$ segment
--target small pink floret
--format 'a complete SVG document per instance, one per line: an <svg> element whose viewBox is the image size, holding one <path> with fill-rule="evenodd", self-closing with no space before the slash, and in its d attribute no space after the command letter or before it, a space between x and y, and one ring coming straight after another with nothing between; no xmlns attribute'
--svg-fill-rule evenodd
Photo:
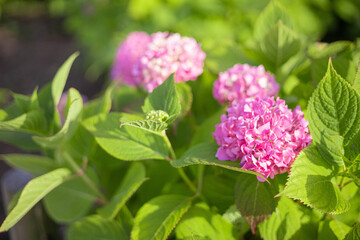
<svg viewBox="0 0 360 240"><path fill-rule="evenodd" d="M164 32L155 33L149 36L145 33L140 32L136 32L129 35L119 48L113 67L111 75L113 79L120 79L126 84L134 86L140 86L151 92L168 78L170 74L174 73L175 82L184 82L190 80L195 80L203 71L204 60L206 56L201 47L193 38L187 37L181 37L178 33L171 34Z"/></svg>
<svg viewBox="0 0 360 240"><path fill-rule="evenodd" d="M218 79L214 82L213 93L214 98L221 104L229 103L234 104L243 99L250 98L252 99L256 97L264 98L271 97L277 95L279 90L279 86L272 75L268 71L267 73L262 65L256 67L245 64L236 64L231 68L224 72L220 73Z"/></svg>
<svg viewBox="0 0 360 240"><path fill-rule="evenodd" d="M278 98L275 101L273 97L263 99L258 97L254 99L241 100L227 109L227 114L222 115L220 123L216 125L214 136L219 147L216 156L219 160L226 161L224 160L236 161L240 158L240 165L245 169L255 171L259 173L266 178L273 178L275 174L280 174L288 171L298 153L312 142L312 138L309 132L308 125L308 121L304 119L304 115L299 106L295 108L293 112L285 105L285 101ZM263 181L259 176L258 180Z"/></svg>

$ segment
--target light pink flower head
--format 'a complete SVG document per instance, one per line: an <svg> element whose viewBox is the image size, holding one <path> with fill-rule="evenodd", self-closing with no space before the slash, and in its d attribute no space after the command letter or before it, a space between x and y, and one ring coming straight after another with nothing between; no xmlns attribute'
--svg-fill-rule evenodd
<svg viewBox="0 0 360 240"><path fill-rule="evenodd" d="M147 33L143 32L133 32L128 35L124 42L118 48L111 72L111 79L114 81L123 82L128 85L134 86L138 86L138 84L135 80L133 73L132 74L134 67L135 63L139 61L140 57L143 55L146 50L148 45L151 41L151 37Z"/></svg>
<svg viewBox="0 0 360 240"><path fill-rule="evenodd" d="M277 95L279 90L279 86L272 75L265 71L264 67L261 65L257 67L244 64L236 64L231 68L226 71L219 74L219 78L214 82L213 93L214 98L221 104L227 103L234 104L238 102L243 99L249 98L253 98L257 97L264 98L271 97Z"/></svg>
<svg viewBox="0 0 360 240"><path fill-rule="evenodd" d="M143 86L148 92L152 92L154 88L155 88L165 81L173 72L174 74L175 82L184 82L190 80L195 80L203 71L204 60L206 55L201 49L200 45L192 38L188 37L181 37L179 33L170 34L166 32L159 32L151 35L151 42L147 45L147 49L135 65L132 73L134 74L137 83Z"/></svg>
<svg viewBox="0 0 360 240"><path fill-rule="evenodd" d="M288 171L298 153L312 142L312 138L309 133L308 125L308 121L304 119L304 115L299 106L295 108L293 112L285 105L285 101L277 98L270 97L266 99L259 98L243 100L227 109L227 114L221 115L221 123L216 125L214 136L219 147L216 156L219 160L226 160L235 161L241 159L240 164L243 169L256 171L266 178L270 177L273 178L275 174L280 174ZM263 181L259 176L258 180Z"/></svg>

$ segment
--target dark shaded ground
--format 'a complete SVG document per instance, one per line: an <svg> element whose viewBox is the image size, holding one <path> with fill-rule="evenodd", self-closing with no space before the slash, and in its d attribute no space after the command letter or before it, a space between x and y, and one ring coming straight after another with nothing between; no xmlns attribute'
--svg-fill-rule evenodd
<svg viewBox="0 0 360 240"><path fill-rule="evenodd" d="M46 17L38 17L36 18L28 18L6 19L0 22L0 88L5 88L17 93L26 94L30 94L36 86L42 86L51 80L62 63L73 53L79 50L72 40L70 36L66 35L62 29L62 19L50 19ZM84 78L85 74L81 54L72 67L66 88L74 87L89 98L93 97L97 93L101 90L103 80L99 80L95 82L88 81ZM20 152L19 149L7 144L0 142L0 154L9 153ZM0 161L0 178L9 168L3 161ZM5 217L2 207L2 203L0 203L0 218L1 223ZM9 239L7 233L0 233L0 240L4 240Z"/></svg>

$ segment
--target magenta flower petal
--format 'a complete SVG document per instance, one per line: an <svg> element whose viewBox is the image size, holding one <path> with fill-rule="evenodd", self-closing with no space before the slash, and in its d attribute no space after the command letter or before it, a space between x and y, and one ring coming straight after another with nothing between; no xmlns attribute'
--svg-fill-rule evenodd
<svg viewBox="0 0 360 240"><path fill-rule="evenodd" d="M240 164L245 169L255 171L259 173L266 178L289 171L294 160L300 151L313 141L309 133L308 124L299 106L293 112L286 106L284 101L279 98L275 100L272 96L265 99L257 97L258 98L242 100L227 109L227 115L221 116L221 123L217 124L213 135L219 147L216 157L222 160L229 160L233 161L241 159Z"/></svg>

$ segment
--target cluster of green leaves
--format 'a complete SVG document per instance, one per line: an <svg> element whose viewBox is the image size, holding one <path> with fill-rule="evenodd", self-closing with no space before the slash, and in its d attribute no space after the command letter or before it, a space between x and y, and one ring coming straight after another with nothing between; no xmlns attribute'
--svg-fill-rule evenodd
<svg viewBox="0 0 360 240"><path fill-rule="evenodd" d="M71 66L77 55L72 55L58 71L52 82L30 96L14 94L14 102L0 111L0 140L26 150L35 150L43 154L8 154L0 156L10 165L30 172L34 177L24 188L0 229L6 231L19 221L41 199L48 214L56 222L68 224L67 233L68 240L90 239L245 239L255 234L265 239L359 239L360 185L360 73L356 70L360 55L359 43L337 42L330 44L313 43L309 38L295 30L296 25L281 4L274 1L269 4L255 21L254 30L250 40L240 46L224 45L236 57L224 62L214 54L209 52L204 73L196 82L174 84L173 75L146 97L142 92L126 86L116 87L110 83L99 97L84 104L78 90L70 89L68 93L65 122L61 123L57 107ZM263 177L257 173L242 169L238 162L220 161L214 157L218 147L214 142L212 134L225 109L218 105L212 97L212 86L218 72L238 62L245 61L263 65L274 74L281 87L280 95L291 106L300 105L306 113L313 142L297 156L289 175L283 174L262 182L257 179Z"/></svg>

